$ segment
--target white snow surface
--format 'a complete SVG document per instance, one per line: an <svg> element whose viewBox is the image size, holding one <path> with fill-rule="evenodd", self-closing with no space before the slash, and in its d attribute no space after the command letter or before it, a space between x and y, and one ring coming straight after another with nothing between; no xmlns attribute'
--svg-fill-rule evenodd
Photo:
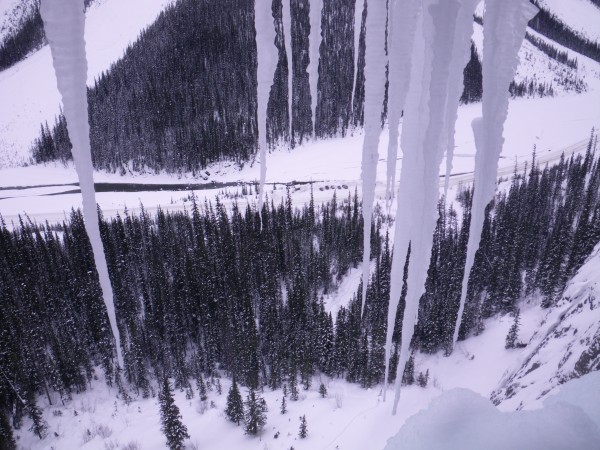
<svg viewBox="0 0 600 450"><path fill-rule="evenodd" d="M587 393L597 394L600 390L600 376L593 374L585 377L571 387L567 385L570 391L567 396L560 392L554 400L539 410L531 411L501 412L487 399L469 390L463 389L454 389L443 394L432 401L428 409L409 418L398 434L387 442L386 450L398 450L402 449L421 450L439 449L452 450L475 449L498 450L563 450L567 449L594 450L600 448L600 429L592 418L579 404ZM587 409L598 411L598 406ZM590 405L583 400L583 404Z"/></svg>
<svg viewBox="0 0 600 450"><path fill-rule="evenodd" d="M84 34L85 23L84 4L83 0L43 0L40 10L44 23L45 31L51 50L58 88L62 98L69 136L73 146L72 152L82 196L85 226L91 245L105 305L115 341L118 365L123 368L119 331L117 326L112 287L109 276L103 245L100 234L95 193L89 133L87 93L86 83L87 69Z"/></svg>
<svg viewBox="0 0 600 450"><path fill-rule="evenodd" d="M386 2L373 2L368 10L366 21L365 85L364 138L363 142L361 178L362 182L362 211L364 222L363 249L363 284L361 300L361 315L364 310L370 265L370 246L371 226L375 193L379 141L381 133L381 116L385 85L385 72L386 60L384 48L385 41L386 7Z"/></svg>
<svg viewBox="0 0 600 450"><path fill-rule="evenodd" d="M493 198L496 186L498 163L504 143L503 130L508 115L509 101L508 87L513 77L519 61L518 53L525 34L527 23L539 10L526 0L490 0L486 5L484 16L484 39L483 43L485 51L482 64L483 82L482 117L473 120L473 128L476 144L474 190L466 258L460 302L453 338L453 347L457 341L466 299L469 276L480 241L483 225L485 208Z"/></svg>
<svg viewBox="0 0 600 450"><path fill-rule="evenodd" d="M0 168L21 165L30 159L30 146L40 133L40 124L47 121L51 126L59 112L60 97L52 70L52 60L49 47L45 46L22 61L0 73L0 164ZM88 59L88 85L92 85L95 79L121 57L128 45L136 40L140 32L154 21L158 15L173 0L103 0L91 5L86 12L86 25L85 36Z"/></svg>

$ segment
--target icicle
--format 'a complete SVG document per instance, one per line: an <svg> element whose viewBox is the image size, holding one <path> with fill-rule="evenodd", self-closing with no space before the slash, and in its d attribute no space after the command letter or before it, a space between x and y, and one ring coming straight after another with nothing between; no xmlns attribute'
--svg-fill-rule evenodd
<svg viewBox="0 0 600 450"><path fill-rule="evenodd" d="M87 91L87 64L84 35L85 20L83 0L45 0L41 2L40 11L44 24L45 32L50 46L59 92L61 93L68 132L72 145L72 152L83 200L83 211L85 226L92 248L103 297L116 346L118 366L124 367L113 299L113 294L100 233L95 193L89 133Z"/></svg>
<svg viewBox="0 0 600 450"><path fill-rule="evenodd" d="M453 338L453 349L457 341L466 299L469 275L474 262L475 253L479 246L483 226L485 209L488 203L493 199L496 186L497 167L504 140L503 130L508 111L509 93L508 88L516 70L519 60L518 55L528 22L539 10L527 0L487 0L485 5L484 20L483 63L483 84L482 117L474 120L472 124L476 147L474 187L465 269L463 278L461 296Z"/></svg>
<svg viewBox="0 0 600 450"><path fill-rule="evenodd" d="M416 26L421 7L421 0L391 0L390 5L390 18L389 23L390 27L389 46L389 92L388 109L389 137L387 159L387 173L386 196L388 211L393 196L395 181L399 134L400 117L404 106L409 85L412 62L411 58L413 47Z"/></svg>
<svg viewBox="0 0 600 450"><path fill-rule="evenodd" d="M291 31L292 27L291 25L292 21L290 4L291 0L283 0L282 2L283 8L282 15L284 35L284 43L287 57L288 69L288 104L289 126L290 148L293 143L293 99L293 61L292 38Z"/></svg>
<svg viewBox="0 0 600 450"><path fill-rule="evenodd" d="M258 142L261 160L260 164L259 211L262 211L262 207L264 198L264 187L266 179L267 163L267 129L266 125L268 101L278 57L275 42L276 35L272 13L272 0L255 0L255 20L257 55L257 120Z"/></svg>
<svg viewBox="0 0 600 450"><path fill-rule="evenodd" d="M464 87L463 81L464 73L464 68L469 61L470 53L470 41L473 31L473 13L479 0L471 0L465 3L465 7L460 9L457 21L458 24L455 31L453 54L453 58L456 63L453 65L453 69L449 75L449 85L448 100L446 106L446 130L444 133L446 136L446 170L444 184L444 197L447 197L447 192L449 184L449 180L453 165L453 159L455 143L455 126L458 115L458 108L461 94Z"/></svg>
<svg viewBox="0 0 600 450"><path fill-rule="evenodd" d="M364 225L363 265L362 312L366 301L366 292L370 270L370 242L371 222L375 193L379 138L381 133L381 116L384 98L385 78L385 67L386 61L384 44L385 42L386 1L373 1L367 8L366 33L365 80L365 125L362 158L362 206Z"/></svg>
<svg viewBox="0 0 600 450"><path fill-rule="evenodd" d="M401 380L409 354L409 350L418 314L419 300L424 292L426 277L431 255L432 237L437 217L437 202L439 193L438 174L444 153L448 95L457 88L448 84L462 82L461 78L450 76L455 70L462 70L462 61L453 54L457 27L465 25L458 19L464 15L472 15L476 5L473 0L428 0L424 2L422 18L417 25L411 79L411 89L408 95L402 136L403 160L396 217L396 230L386 345L386 367L389 363L393 329L402 281L401 276L407 249L410 241L411 252L399 358L393 411L395 415L400 395Z"/></svg>
<svg viewBox="0 0 600 450"><path fill-rule="evenodd" d="M354 97L357 86L358 70L359 66L358 65L359 46L361 30L362 21L362 17L364 9L364 4L365 0L356 0L355 4L354 25L354 78L353 87L351 95L350 109L353 114L354 108Z"/></svg>
<svg viewBox="0 0 600 450"><path fill-rule="evenodd" d="M309 64L307 69L309 76L309 80L311 95L311 107L313 123L313 133L316 138L316 111L318 91L318 78L319 56L319 51L321 40L321 24L323 0L310 0L310 25L309 48Z"/></svg>

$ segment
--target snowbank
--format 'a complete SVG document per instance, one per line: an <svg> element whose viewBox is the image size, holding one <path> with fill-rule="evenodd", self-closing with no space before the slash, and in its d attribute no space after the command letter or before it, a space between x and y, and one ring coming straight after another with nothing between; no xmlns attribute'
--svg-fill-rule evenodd
<svg viewBox="0 0 600 450"><path fill-rule="evenodd" d="M600 430L599 425L600 401L586 398L592 392L596 397L600 396L600 374L596 373L567 384L558 394L547 401L543 409L532 411L502 412L495 408L489 400L467 389L455 389L446 392L431 403L429 408L409 418L398 434L387 442L386 450L404 449L419 450L443 449L448 450L456 449L519 450L551 449L562 450L571 448L583 450L600 448Z"/></svg>

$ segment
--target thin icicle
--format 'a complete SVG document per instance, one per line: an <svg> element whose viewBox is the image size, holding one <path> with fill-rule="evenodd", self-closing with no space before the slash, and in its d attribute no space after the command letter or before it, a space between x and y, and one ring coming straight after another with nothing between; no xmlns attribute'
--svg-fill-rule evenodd
<svg viewBox="0 0 600 450"><path fill-rule="evenodd" d="M268 102L278 57L275 42L276 35L272 13L272 0L255 0L255 20L257 55L257 120L258 142L260 153L260 159L259 210L261 212L264 199L264 187L266 179L267 165L267 130L266 123Z"/></svg>
<svg viewBox="0 0 600 450"><path fill-rule="evenodd" d="M321 33L321 20L322 16L323 0L310 0L310 24L309 47L309 64L307 69L309 77L310 90L311 94L311 108L313 124L313 133L316 137L316 111L318 91L318 78L319 56L319 50L322 38Z"/></svg>
<svg viewBox="0 0 600 450"><path fill-rule="evenodd" d="M288 69L288 104L289 126L290 148L293 144L293 70L293 57L291 27L292 20L290 4L291 0L282 0L282 6L283 4L282 14L284 37L284 42L287 59Z"/></svg>
<svg viewBox="0 0 600 450"><path fill-rule="evenodd" d="M355 4L354 23L354 73L353 90L352 88L350 107L352 114L354 111L354 100L355 92L357 87L358 69L358 63L359 47L360 37L362 25L362 17L364 9L365 0L356 0Z"/></svg>
<svg viewBox="0 0 600 450"><path fill-rule="evenodd" d="M388 337L385 350L391 348L391 338L401 285L401 275L409 241L411 246L411 253L407 284L407 293L404 313L393 410L395 415L400 395L401 380L409 355L409 349L418 315L419 301L424 292L426 277L431 255L432 237L437 218L438 182L439 169L444 155L445 141L448 95L457 88L449 83L461 83L460 78L450 76L455 71L463 69L462 62L453 52L458 27L465 25L458 19L466 14L472 15L475 5L474 0L429 0L424 2L422 19L418 26L415 44L415 58L402 135L402 146L404 151L396 220L397 244L394 248L392 273L394 278L390 301L390 313L388 317Z"/></svg>
<svg viewBox="0 0 600 450"><path fill-rule="evenodd" d="M452 171L455 142L455 126L458 115L458 107L464 84L463 86L464 68L469 61L470 53L470 41L473 31L473 13L480 0L470 0L459 12L455 33L453 53L453 57L456 62L449 76L449 86L448 99L446 107L446 129L445 133L446 137L446 169L444 187L444 197L447 197L450 176Z"/></svg>
<svg viewBox="0 0 600 450"><path fill-rule="evenodd" d="M388 210L394 194L399 135L399 123L409 86L412 62L411 58L413 47L415 31L421 4L421 0L390 0L390 15L389 57L389 92L388 109L389 137L387 159L387 172L386 195Z"/></svg>
<svg viewBox="0 0 600 450"><path fill-rule="evenodd" d="M95 194L89 133L87 91L87 64L84 35L85 21L83 0L45 0L41 3L40 11L44 24L45 33L50 46L59 91L62 97L64 114L66 119L68 132L72 145L72 153L82 195L85 226L92 248L103 297L115 342L119 367L124 367L113 299L113 293L106 262L103 244L101 239Z"/></svg>
<svg viewBox="0 0 600 450"><path fill-rule="evenodd" d="M385 55L385 45L386 1L372 1L367 10L366 29L365 82L365 117L364 136L362 156L362 207L364 223L363 260L362 314L366 300L366 292L370 270L370 245L371 223L375 193L379 141L381 132L381 116L384 97L386 56Z"/></svg>
<svg viewBox="0 0 600 450"><path fill-rule="evenodd" d="M420 133L421 107L426 104L426 99L421 100L423 93L422 87L426 85L423 81L424 67L424 52L425 44L423 32L424 13L420 2L418 11L412 56L410 58L412 62L410 80L410 84L405 107L405 116L402 134L403 163L398 190L391 275L390 282L390 296L385 346L386 360L384 387L387 387L391 354L392 338L395 323L395 319L401 293L403 280L402 275L405 261L410 241L412 211L418 211L421 203L418 198L420 194L417 184L417 173L412 174L408 171L408 167L416 167L419 161L417 146ZM388 390L384 388L384 401ZM395 54L391 54L389 58L394 58ZM394 28L398 28L398 24L394 24Z"/></svg>
<svg viewBox="0 0 600 450"><path fill-rule="evenodd" d="M484 14L483 69L483 83L482 118L475 119L472 124L476 147L474 187L466 260L459 308L453 338L453 349L456 344L461 324L467 292L469 275L474 262L475 253L479 246L484 219L485 208L493 198L495 193L498 161L504 141L503 130L508 111L509 93L508 88L519 62L518 53L525 35L527 23L539 10L527 0L487 0Z"/></svg>

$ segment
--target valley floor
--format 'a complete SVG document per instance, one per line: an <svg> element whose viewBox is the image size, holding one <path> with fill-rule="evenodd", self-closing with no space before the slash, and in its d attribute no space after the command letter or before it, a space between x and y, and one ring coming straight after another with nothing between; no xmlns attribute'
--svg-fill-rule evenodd
<svg viewBox="0 0 600 450"><path fill-rule="evenodd" d="M408 418L419 411L427 408L431 401L445 391L458 387L468 388L487 398L497 386L508 368L517 368L529 349L505 350L504 345L506 335L514 320L510 315L487 320L485 332L461 342L451 357L445 357L440 353L433 355L416 355L415 374L429 370L429 382L426 389L415 385L403 387L398 414L391 416L393 388L389 388L387 402L382 402L382 385L367 390L342 380L316 376L309 391L300 390L300 398L296 403L287 399L287 414L280 414L282 390L270 391L267 387L262 394L269 408L267 422L260 439L246 436L243 429L228 421L224 413L227 393L231 384L229 379L221 378L222 394L218 395L215 387L209 392L207 403L201 403L196 392L194 399L186 400L184 392L175 391L175 399L191 437L188 442L188 448L209 449L319 449L380 449L385 447L387 440L396 434ZM88 392L73 396L73 400L62 406L57 395L53 400L54 405L49 405L46 398L39 399L49 426L47 439L40 440L28 430L31 422L27 418L18 434L19 449L119 449L123 448L160 449L165 448L165 440L160 428L160 418L157 398L142 399L134 397L129 405L116 398L117 388L108 388L100 378L93 382ZM535 300L522 304L522 326L519 338L526 343L540 325L547 311L540 308ZM306 414L309 436L302 440L298 438L299 418ZM338 304L349 301L342 289L341 297L328 299ZM321 382L327 386L328 395L322 399L318 391ZM246 390L241 388L242 395L245 399Z"/></svg>

